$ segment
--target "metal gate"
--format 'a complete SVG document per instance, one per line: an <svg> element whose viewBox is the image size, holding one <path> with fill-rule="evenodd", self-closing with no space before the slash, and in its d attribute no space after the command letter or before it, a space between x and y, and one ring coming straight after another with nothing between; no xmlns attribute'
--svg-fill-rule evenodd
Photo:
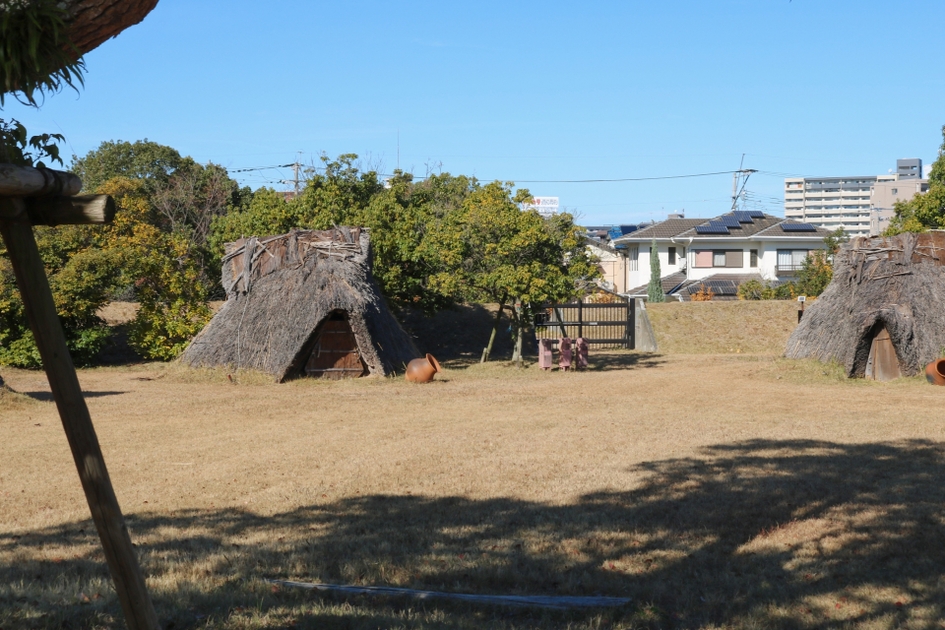
<svg viewBox="0 0 945 630"><path fill-rule="evenodd" d="M538 339L557 339L563 337L574 339L582 337L591 345L599 347L624 348L631 349L635 348L635 311L631 302L550 304L543 307L535 316L535 332Z"/></svg>

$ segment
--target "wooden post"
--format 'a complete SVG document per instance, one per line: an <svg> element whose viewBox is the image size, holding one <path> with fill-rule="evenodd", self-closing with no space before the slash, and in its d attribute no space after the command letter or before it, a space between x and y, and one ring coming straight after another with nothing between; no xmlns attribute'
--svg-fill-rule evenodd
<svg viewBox="0 0 945 630"><path fill-rule="evenodd" d="M45 272L30 225L23 221L0 220L0 233L7 248L29 321L78 471L79 475L104 551L129 630L159 630L159 624L107 471L103 457L66 343ZM22 199L0 199L0 209L22 217Z"/></svg>
<svg viewBox="0 0 945 630"><path fill-rule="evenodd" d="M579 297L577 304L578 326L578 338L583 338L583 301Z"/></svg>
<svg viewBox="0 0 945 630"><path fill-rule="evenodd" d="M627 303L628 304L626 338L626 349L636 349L636 298L628 298Z"/></svg>

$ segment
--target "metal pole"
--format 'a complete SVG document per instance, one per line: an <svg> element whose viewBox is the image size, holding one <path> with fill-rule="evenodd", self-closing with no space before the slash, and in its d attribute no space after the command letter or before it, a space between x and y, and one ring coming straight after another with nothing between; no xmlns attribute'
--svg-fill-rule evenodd
<svg viewBox="0 0 945 630"><path fill-rule="evenodd" d="M159 624L116 497L66 343L42 261L29 222L0 220L0 234L8 251L27 315L78 471L79 475L128 626L129 630L159 630ZM0 202L6 208L23 201L3 198Z"/></svg>

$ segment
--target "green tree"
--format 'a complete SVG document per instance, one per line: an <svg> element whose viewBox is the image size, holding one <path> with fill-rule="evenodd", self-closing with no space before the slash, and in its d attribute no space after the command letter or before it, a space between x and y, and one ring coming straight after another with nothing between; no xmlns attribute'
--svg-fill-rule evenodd
<svg viewBox="0 0 945 630"><path fill-rule="evenodd" d="M223 167L213 164L199 165L191 157L182 157L176 149L147 140L133 142L119 141L106 141L82 158L73 157L72 169L82 178L85 189L98 192L109 182L119 178L138 182L137 190L147 198L149 205L148 214L143 220L189 243L188 258L197 262L202 285L211 286L213 296L223 296L219 281L220 267L220 255L210 244L213 221L251 202L252 194L248 188L240 188Z"/></svg>
<svg viewBox="0 0 945 630"><path fill-rule="evenodd" d="M522 210L519 204L531 196L525 189L513 196L510 183L494 182L477 188L468 195L460 208L443 216L429 231L421 249L426 256L438 262L439 270L430 277L431 284L444 294L466 301L486 301L498 303L500 309L482 360L487 360L503 308L514 305L509 311L516 343L516 360L521 358L521 334L533 315L532 309L544 302L565 300L574 296L596 277L599 272L589 259L581 237L582 232L569 214L562 213L547 221L533 210Z"/></svg>
<svg viewBox="0 0 945 630"><path fill-rule="evenodd" d="M398 171L384 185L373 171L361 172L356 163L357 155L345 154L334 160L322 156L323 169L312 177L298 198L287 201L281 193L267 189L259 189L245 207L216 218L211 227L210 245L218 256L225 242L252 235L258 236L285 233L292 229L324 229L337 225L357 225L371 229L374 275L387 299L398 305L433 311L451 304L451 298L429 284L428 277L438 269L438 257L428 255L421 247L430 226L461 206L465 198L477 185L474 179L446 174L434 175L421 182L414 182L412 176Z"/></svg>
<svg viewBox="0 0 945 630"><path fill-rule="evenodd" d="M650 278L647 290L648 298L648 302L656 302L660 303L665 301L665 295L661 281L661 269L656 242L653 239L650 249Z"/></svg>
<svg viewBox="0 0 945 630"><path fill-rule="evenodd" d="M929 188L927 192L917 194L911 199L907 201L897 201L894 205L895 214L884 234L890 236L905 232L922 232L931 229L940 229L945 228L945 125L942 129L943 142L939 150L938 157L932 166L929 175Z"/></svg>
<svg viewBox="0 0 945 630"><path fill-rule="evenodd" d="M795 286L798 294L810 296L819 296L826 288L832 280L833 266L826 250L819 250L810 253L805 259L795 281Z"/></svg>
<svg viewBox="0 0 945 630"><path fill-rule="evenodd" d="M94 192L107 181L117 177L123 177L133 180L142 180L151 189L169 180L172 174L180 169L193 164L193 159L182 157L179 152L171 147L144 139L134 142L120 141L106 141L81 158L73 156L70 170L81 178L85 190Z"/></svg>
<svg viewBox="0 0 945 630"><path fill-rule="evenodd" d="M34 232L40 255L44 263L58 314L62 323L67 344L74 361L80 365L89 365L107 341L109 330L96 312L108 301L117 277L115 261L95 247L96 228L84 226L61 226L54 229L39 227ZM27 322L25 311L5 248L0 246L0 364L34 368L40 366L40 356ZM43 159L61 163L55 143L62 136L45 134L29 138L25 127L16 121L0 121L0 161L23 165L43 165Z"/></svg>
<svg viewBox="0 0 945 630"><path fill-rule="evenodd" d="M374 274L387 298L398 305L432 312L451 305L452 299L429 284L428 279L438 268L437 256L428 256L423 247L429 228L451 213L461 208L464 200L477 186L475 180L462 176L455 177L447 173L432 176L421 182L414 183L411 175L395 171L395 176L388 180L386 188L373 196L370 202L356 217L357 224L370 228L374 255Z"/></svg>
<svg viewBox="0 0 945 630"><path fill-rule="evenodd" d="M204 277L201 257L184 232L163 230L151 221L152 209L144 181L117 177L100 186L102 193L112 196L119 208L115 221L101 232L98 245L118 266L118 286L133 288L139 308L129 327L129 342L145 359L168 360L177 356L212 316L207 303L212 286Z"/></svg>

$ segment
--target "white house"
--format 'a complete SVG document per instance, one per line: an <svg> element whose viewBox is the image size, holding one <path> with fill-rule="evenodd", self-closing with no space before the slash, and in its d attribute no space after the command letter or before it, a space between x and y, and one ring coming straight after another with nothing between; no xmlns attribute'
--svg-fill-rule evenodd
<svg viewBox="0 0 945 630"><path fill-rule="evenodd" d="M650 278L650 248L655 241L664 291L669 295L687 296L686 288L697 283L710 286L718 297L733 297L738 284L752 278L775 282L791 279L800 269L809 252L826 248L823 239L832 232L823 228L754 211L737 211L711 219L689 219L673 218L615 239L612 244L616 251L624 253L626 283L628 295L645 295Z"/></svg>

